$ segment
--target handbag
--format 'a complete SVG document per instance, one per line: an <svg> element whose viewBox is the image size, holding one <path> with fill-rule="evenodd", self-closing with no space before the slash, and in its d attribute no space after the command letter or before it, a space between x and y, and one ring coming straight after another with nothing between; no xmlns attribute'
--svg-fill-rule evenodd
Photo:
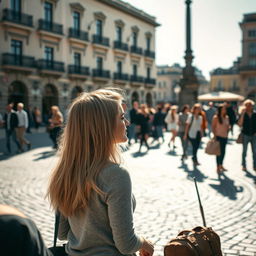
<svg viewBox="0 0 256 256"><path fill-rule="evenodd" d="M219 141L215 140L217 139L212 139L210 140L209 140L207 144L205 149L205 153L209 154L210 155L214 155L219 156L221 154L220 149L220 145Z"/></svg>
<svg viewBox="0 0 256 256"><path fill-rule="evenodd" d="M241 144L243 144L243 134L244 133L240 132L236 140L236 143Z"/></svg>
<svg viewBox="0 0 256 256"><path fill-rule="evenodd" d="M60 213L57 209L55 216L55 223L54 238L53 247L48 248L54 256L68 256L68 255L65 250L65 244L64 244L61 246L57 246L57 238L59 225L60 217Z"/></svg>

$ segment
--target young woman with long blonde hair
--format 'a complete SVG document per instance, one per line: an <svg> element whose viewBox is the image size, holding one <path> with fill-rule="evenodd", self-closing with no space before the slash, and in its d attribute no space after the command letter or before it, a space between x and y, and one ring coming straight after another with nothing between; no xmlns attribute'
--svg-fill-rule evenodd
<svg viewBox="0 0 256 256"><path fill-rule="evenodd" d="M132 193L131 179L127 170L120 166L120 158L118 144L127 141L126 126L130 123L124 118L123 96L115 90L102 89L88 93L84 93L74 100L69 110L67 122L60 141L59 152L60 156L57 164L53 171L47 194L53 209L60 211L59 239L68 241L65 247L66 253L70 256L112 256L135 255L138 250L141 256L152 256L154 249L152 243L135 234L133 223L133 212L135 208L135 199ZM36 237L34 240L39 240L38 244L42 245L40 238ZM37 254L50 256L50 254ZM4 228L8 225L4 222ZM39 235L35 231L35 236ZM28 243L31 245L33 240Z"/></svg>
<svg viewBox="0 0 256 256"><path fill-rule="evenodd" d="M67 123L62 136L60 147L60 157L57 165L53 172L48 191L49 198L54 209L58 209L61 214L59 233L59 238L69 240L65 251L70 255L88 255L93 256L106 255L130 255L139 250L142 255L153 255L153 245L149 242L134 233L133 220L133 213L135 202L131 189L131 180L128 172L120 166L120 159L118 147L118 143L127 142L126 127L129 123L125 118L122 103L123 98L118 92L111 90L99 90L89 93L85 93L76 99L70 108Z"/></svg>

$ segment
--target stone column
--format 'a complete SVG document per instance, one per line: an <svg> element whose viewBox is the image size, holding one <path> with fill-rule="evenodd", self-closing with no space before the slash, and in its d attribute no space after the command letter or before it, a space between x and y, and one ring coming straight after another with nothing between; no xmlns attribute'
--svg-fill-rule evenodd
<svg viewBox="0 0 256 256"><path fill-rule="evenodd" d="M192 49L191 48L191 16L190 5L192 2L192 0L185 0L186 8L186 45L185 58L184 56L185 62L185 66L183 69L183 73L181 81L180 79L180 84L181 90L179 96L179 105L181 106L185 104L189 104L191 106L195 103L197 102L198 90L199 84L196 76L194 67L192 65L193 58L194 58Z"/></svg>

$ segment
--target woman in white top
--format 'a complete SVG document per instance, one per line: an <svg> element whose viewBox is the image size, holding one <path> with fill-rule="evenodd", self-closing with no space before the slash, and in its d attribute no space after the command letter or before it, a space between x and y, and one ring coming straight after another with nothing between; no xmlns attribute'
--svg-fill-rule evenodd
<svg viewBox="0 0 256 256"><path fill-rule="evenodd" d="M197 103L197 104L194 105L191 112L192 112L192 115L188 117L186 124L184 139L189 139L192 145L193 152L193 156L192 159L195 166L200 165L197 158L197 152L199 148L201 140L203 134L202 123L202 116L200 115L201 109L201 105Z"/></svg>
<svg viewBox="0 0 256 256"><path fill-rule="evenodd" d="M172 106L170 110L168 112L166 116L165 121L167 123L167 127L169 131L170 130L172 134L172 136L169 143L168 144L169 148L171 145L172 142L173 144L173 149L177 148L176 147L175 144L175 139L177 135L178 127L179 118L177 112L177 106Z"/></svg>

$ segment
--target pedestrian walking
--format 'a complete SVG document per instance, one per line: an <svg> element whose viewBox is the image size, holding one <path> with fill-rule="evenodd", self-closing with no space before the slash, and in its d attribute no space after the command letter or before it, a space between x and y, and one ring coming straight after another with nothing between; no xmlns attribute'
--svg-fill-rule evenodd
<svg viewBox="0 0 256 256"><path fill-rule="evenodd" d="M35 126L34 125L33 112L31 108L31 106L28 106L26 113L27 113L28 121L28 126L26 130L27 133L31 133L31 127Z"/></svg>
<svg viewBox="0 0 256 256"><path fill-rule="evenodd" d="M181 159L182 161L186 159L187 159L187 151L188 145L188 141L187 137L186 139L184 138L186 125L187 120L189 116L189 112L190 110L189 105L184 105L182 108L181 112L179 113L178 130L178 135L180 138L182 146L183 152Z"/></svg>
<svg viewBox="0 0 256 256"><path fill-rule="evenodd" d="M128 134L129 138L128 143L130 146L131 144L132 139L134 139L134 142L137 143L137 133L136 129L137 123L137 118L139 106L139 103L136 101L133 102L133 106L132 108L129 112L130 122L130 124L128 128Z"/></svg>
<svg viewBox="0 0 256 256"><path fill-rule="evenodd" d="M29 142L25 137L26 130L28 127L28 116L26 112L25 110L24 112L24 104L22 103L18 103L17 106L17 111L16 113L18 117L18 127L16 128L16 132L17 138L19 142L21 151L24 151L23 145L27 145L27 149L30 150L31 146L30 140Z"/></svg>
<svg viewBox="0 0 256 256"><path fill-rule="evenodd" d="M167 123L167 127L169 131L170 129L171 135L170 142L168 144L169 147L173 146L173 150L176 148L175 143L175 139L177 135L178 127L178 121L177 106L173 105L167 114L166 118L165 116L165 122Z"/></svg>
<svg viewBox="0 0 256 256"><path fill-rule="evenodd" d="M252 152L253 160L253 168L255 172L256 170L256 113L253 109L254 105L255 105L254 101L248 99L244 101L244 107L242 110L242 112L238 121L238 125L242 128L243 143L242 162L242 170L246 171L247 169L247 164L246 160L248 144L251 143Z"/></svg>
<svg viewBox="0 0 256 256"><path fill-rule="evenodd" d="M220 145L220 155L216 156L217 168L217 173L219 174L224 171L227 171L227 169L223 167L223 162L225 155L227 142L228 140L228 134L230 127L229 116L228 118L226 107L224 104L220 104L217 109L217 114L213 116L212 125L212 131L217 141L219 141Z"/></svg>
<svg viewBox="0 0 256 256"><path fill-rule="evenodd" d="M208 125L205 111L202 109L201 104L200 106L200 110L201 108L200 114L202 117L202 132L203 130L202 136L206 136L206 130Z"/></svg>
<svg viewBox="0 0 256 256"><path fill-rule="evenodd" d="M198 162L197 153L200 145L201 139L203 135L202 120L203 119L201 115L200 116L201 110L201 105L197 103L192 107L191 115L188 118L186 125L184 139L189 139L190 143L191 141L193 154L192 158L194 166L197 166L201 164Z"/></svg>
<svg viewBox="0 0 256 256"><path fill-rule="evenodd" d="M153 121L154 131L154 140L152 141L156 141L155 140L159 142L159 138L163 139L162 140L163 143L164 141L164 136L163 134L165 114L162 111L162 107L160 106L157 107L157 111L154 115Z"/></svg>
<svg viewBox="0 0 256 256"><path fill-rule="evenodd" d="M35 129L36 129L37 131L40 126L42 121L41 112L38 107L34 107L33 112L33 117Z"/></svg>
<svg viewBox="0 0 256 256"><path fill-rule="evenodd" d="M6 106L6 112L4 115L3 119L3 123L5 130L6 138L6 142L7 154L11 154L12 153L11 146L11 138L16 145L18 150L17 152L21 152L21 148L20 144L17 139L15 130L18 126L18 117L14 110L13 109L13 103L12 105L11 103Z"/></svg>
<svg viewBox="0 0 256 256"><path fill-rule="evenodd" d="M148 144L147 142L149 135L149 128L150 114L146 104L141 104L141 105L138 112L138 124L140 128L139 136L140 140L140 144L139 151L137 152L141 152L142 145L143 145L144 143L147 148L148 151L150 149Z"/></svg>
<svg viewBox="0 0 256 256"><path fill-rule="evenodd" d="M56 149L58 148L58 140L61 130L63 122L63 116L61 112L60 111L58 106L52 106L51 109L52 116L51 117L49 120L49 128L50 138L52 139L53 143L53 148Z"/></svg>
<svg viewBox="0 0 256 256"><path fill-rule="evenodd" d="M236 113L234 109L234 108L230 102L226 102L225 105L226 103L227 114L229 118L230 126L230 130L232 137L234 133L233 134L233 130L234 124L235 124L237 120Z"/></svg>
<svg viewBox="0 0 256 256"><path fill-rule="evenodd" d="M216 113L216 108L214 106L213 102L209 102L208 107L209 108L205 111L206 115L208 130L208 135L209 139L211 137L212 129L212 120L214 116Z"/></svg>

